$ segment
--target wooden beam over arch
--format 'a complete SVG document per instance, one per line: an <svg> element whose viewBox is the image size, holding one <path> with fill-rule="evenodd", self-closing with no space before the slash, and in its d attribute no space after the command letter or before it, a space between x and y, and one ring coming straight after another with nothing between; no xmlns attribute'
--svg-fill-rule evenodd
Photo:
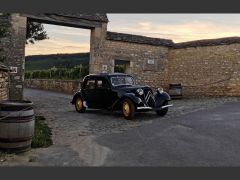
<svg viewBox="0 0 240 180"><path fill-rule="evenodd" d="M93 29L100 26L104 23L107 23L108 21L107 15L105 14L81 14L77 13L73 14L69 14L59 13L60 14L54 13L46 13L42 14L22 14L20 15L28 18L28 20L43 23L57 25L72 27L87 29Z"/></svg>

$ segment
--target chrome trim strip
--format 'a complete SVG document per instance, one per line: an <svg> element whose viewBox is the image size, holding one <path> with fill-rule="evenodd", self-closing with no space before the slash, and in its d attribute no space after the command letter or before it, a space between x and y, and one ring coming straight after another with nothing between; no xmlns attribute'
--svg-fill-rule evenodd
<svg viewBox="0 0 240 180"><path fill-rule="evenodd" d="M137 107L137 110L159 110L163 109L174 106L171 104L169 105L167 105L157 108L148 107L148 106Z"/></svg>
<svg viewBox="0 0 240 180"><path fill-rule="evenodd" d="M166 105L161 107L161 109L165 109L166 108L174 106L171 104L170 105Z"/></svg>
<svg viewBox="0 0 240 180"><path fill-rule="evenodd" d="M137 107L138 110L147 109L152 109L152 107Z"/></svg>

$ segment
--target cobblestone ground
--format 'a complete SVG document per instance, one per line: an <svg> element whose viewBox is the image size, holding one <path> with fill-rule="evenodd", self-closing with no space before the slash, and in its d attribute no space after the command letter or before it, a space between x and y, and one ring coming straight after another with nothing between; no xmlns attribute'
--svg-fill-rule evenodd
<svg viewBox="0 0 240 180"><path fill-rule="evenodd" d="M169 120L173 117L179 116L202 109L215 107L226 102L239 101L239 98L232 97L187 99L177 100L172 101L173 106L165 117L159 117L153 112L141 113L137 114L134 121L128 121L123 118L120 112L111 112L100 110L89 110L83 114L77 113L74 108L70 103L72 96L60 93L30 89L25 89L25 99L28 99L34 102L35 112L38 115L43 115L46 119L53 132L53 139L54 145L48 148L41 149L33 149L29 152L19 155L0 155L0 165L21 165L32 166L36 165L47 166L98 166L102 165L110 150L106 147L101 146L94 141L95 138L105 134L120 133L124 131L151 123L154 121L161 121L163 122Z"/></svg>

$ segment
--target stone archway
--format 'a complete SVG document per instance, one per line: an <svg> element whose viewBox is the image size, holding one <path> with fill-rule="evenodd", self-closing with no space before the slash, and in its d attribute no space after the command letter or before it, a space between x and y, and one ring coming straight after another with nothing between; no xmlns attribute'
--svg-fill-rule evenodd
<svg viewBox="0 0 240 180"><path fill-rule="evenodd" d="M108 19L106 14L87 14L73 13L69 14L63 13L56 13L34 14L27 14L14 13L10 14L0 14L0 23L7 23L9 26L9 36L3 39L0 47L2 47L6 56L5 64L9 67L14 69L16 71L10 74L9 99L14 100L18 100L23 98L23 85L24 81L25 59L25 52L26 30L26 26L27 20L31 20L37 22L71 27L82 28L91 30L90 41L90 53L89 72L92 73L97 72L99 68L98 65L99 54L99 50L106 36Z"/></svg>

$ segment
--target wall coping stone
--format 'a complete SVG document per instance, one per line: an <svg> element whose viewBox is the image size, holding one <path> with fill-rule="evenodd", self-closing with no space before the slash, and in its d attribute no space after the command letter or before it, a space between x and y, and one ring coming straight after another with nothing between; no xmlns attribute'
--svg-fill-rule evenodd
<svg viewBox="0 0 240 180"><path fill-rule="evenodd" d="M83 82L83 80L71 80L57 79L40 79L36 78L38 79L33 78L31 79L24 79L27 80L32 80L45 81L56 81L69 82Z"/></svg>
<svg viewBox="0 0 240 180"><path fill-rule="evenodd" d="M107 40L120 41L132 43L143 44L147 44L157 46L163 46L172 47L174 44L172 40L167 39L155 38L149 37L138 35L129 34L113 32L107 31L107 35L106 38Z"/></svg>
<svg viewBox="0 0 240 180"><path fill-rule="evenodd" d="M183 42L179 43L175 43L171 40L170 39L166 39L156 38L138 35L129 34L113 32L107 31L107 34L106 39L109 40L127 42L132 43L143 44L147 44L157 46L165 46L169 47L173 49L178 49L192 47L214 46L221 45L228 45L233 44L240 43L240 37L228 37L212 39L206 39L191 41Z"/></svg>
<svg viewBox="0 0 240 180"><path fill-rule="evenodd" d="M192 47L198 47L209 46L224 45L228 45L238 43L240 43L240 37L224 37L226 38L209 39L205 39L193 41L184 42L180 43L175 43L173 47L175 49L185 48Z"/></svg>

